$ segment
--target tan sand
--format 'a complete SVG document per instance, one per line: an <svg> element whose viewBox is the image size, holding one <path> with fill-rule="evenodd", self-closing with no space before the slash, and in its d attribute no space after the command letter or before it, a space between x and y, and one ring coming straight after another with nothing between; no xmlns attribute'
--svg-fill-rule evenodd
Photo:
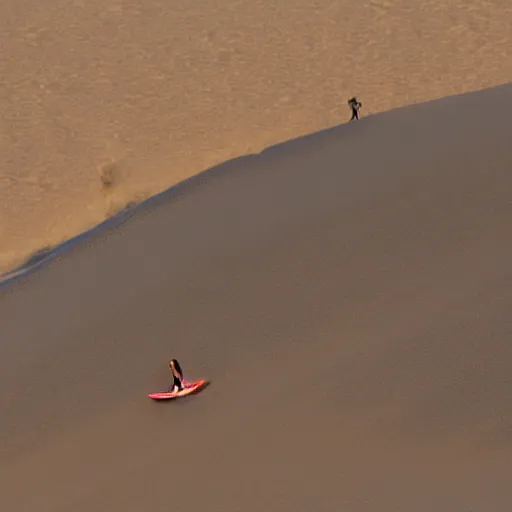
<svg viewBox="0 0 512 512"><path fill-rule="evenodd" d="M512 78L512 3L508 0L275 0L186 1L168 0L4 0L0 6L0 155L0 272L6 271L33 253L90 227L125 206L229 158L261 150L268 145L344 122L348 118L347 99L356 94L364 104L363 115L400 106L504 83ZM104 187L99 175L106 169L113 170L111 186Z"/></svg>
<svg viewBox="0 0 512 512"><path fill-rule="evenodd" d="M268 149L260 155L231 162L193 180L135 212L130 221L95 234L30 275L0 288L0 450L0 510L23 512L98 511L304 511L453 512L511 510L512 457L512 364L511 169L512 89L511 85L377 115ZM178 356L189 378L211 378L211 386L191 399L166 405L151 402L145 394L168 386L167 360Z"/></svg>

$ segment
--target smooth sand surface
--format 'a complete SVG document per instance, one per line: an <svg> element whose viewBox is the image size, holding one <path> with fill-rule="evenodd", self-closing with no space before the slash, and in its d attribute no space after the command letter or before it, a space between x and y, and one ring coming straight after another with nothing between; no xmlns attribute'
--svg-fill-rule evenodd
<svg viewBox="0 0 512 512"><path fill-rule="evenodd" d="M356 94L363 103L363 115L509 82L512 76L512 1L503 0L221 0L1 0L0 11L0 272L8 271L34 253L91 227L126 206L228 159L260 151L263 147L333 126L348 119L347 99ZM111 179L111 185L103 187L102 174Z"/></svg>
<svg viewBox="0 0 512 512"><path fill-rule="evenodd" d="M120 225L95 233L31 274L0 287L0 487L0 510L21 512L97 511L297 511L454 512L511 510L512 438L512 264L512 152L510 148L512 89L509 85L388 112L269 148L260 154L226 163L155 199ZM173 403L153 403L146 394L166 388L171 380L166 365L171 356L180 359L188 378L208 378L212 384L199 395Z"/></svg>

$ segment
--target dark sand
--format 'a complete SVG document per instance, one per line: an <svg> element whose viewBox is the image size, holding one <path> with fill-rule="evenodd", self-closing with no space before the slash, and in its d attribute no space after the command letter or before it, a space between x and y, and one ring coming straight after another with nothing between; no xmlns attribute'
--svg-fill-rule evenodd
<svg viewBox="0 0 512 512"><path fill-rule="evenodd" d="M435 512L503 511L511 509L512 441L512 240L512 86L508 85L380 114L287 143L213 169L149 203L121 225L98 231L29 275L0 288L0 442L0 510L12 512L251 511ZM179 357L188 378L209 378L212 385L197 396L174 403L155 404L145 396L170 384L167 360Z"/></svg>

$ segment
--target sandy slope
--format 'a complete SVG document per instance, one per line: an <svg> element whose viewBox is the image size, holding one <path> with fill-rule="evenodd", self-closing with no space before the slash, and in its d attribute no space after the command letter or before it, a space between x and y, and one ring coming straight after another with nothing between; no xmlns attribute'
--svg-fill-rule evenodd
<svg viewBox="0 0 512 512"><path fill-rule="evenodd" d="M29 254L91 226L126 205L224 160L256 151L271 144L340 123L347 118L346 99L356 93L364 103L365 114L506 82L512 77L512 3L508 0L273 0L186 1L180 0L3 0L0 5L0 238L0 271L4 271ZM98 175L105 166L114 168L114 187L104 190Z"/></svg>
<svg viewBox="0 0 512 512"><path fill-rule="evenodd" d="M512 298L511 223L512 153L510 149L512 86L508 86L390 112L293 141L219 167L155 201L122 226L99 233L35 273L0 289L0 411L0 509L18 511L197 511L317 511L442 512L509 510L512 504L509 481L512 470L511 415ZM169 384L166 362L170 357L180 358L190 378L209 377L213 385L191 400L162 405L150 402L145 394Z"/></svg>

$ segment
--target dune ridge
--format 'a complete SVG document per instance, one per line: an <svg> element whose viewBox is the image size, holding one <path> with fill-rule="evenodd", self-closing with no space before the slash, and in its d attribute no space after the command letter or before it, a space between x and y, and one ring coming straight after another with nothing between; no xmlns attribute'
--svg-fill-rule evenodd
<svg viewBox="0 0 512 512"><path fill-rule="evenodd" d="M156 0L149 4L143 0L33 1L4 0L0 8L0 153L4 156L0 172L0 272L9 271L45 247L52 247L125 208L211 166L248 153L256 153L270 145L339 124L348 118L347 99L355 94L363 101L363 115L509 82L512 72L512 4L507 0L450 1L434 0L292 1L234 0L228 2ZM106 187L102 175L110 171L112 183Z"/></svg>

